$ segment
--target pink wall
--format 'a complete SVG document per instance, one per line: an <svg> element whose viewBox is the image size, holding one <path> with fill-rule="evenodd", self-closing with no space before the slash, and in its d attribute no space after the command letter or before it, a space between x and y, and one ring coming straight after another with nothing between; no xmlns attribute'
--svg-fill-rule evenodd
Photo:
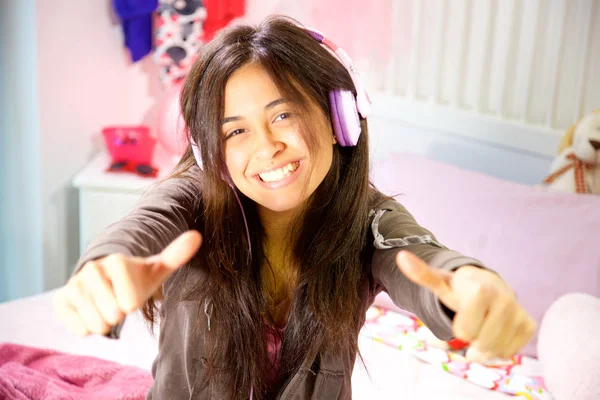
<svg viewBox="0 0 600 400"><path fill-rule="evenodd" d="M158 79L158 71L150 57L132 65L122 43L123 39L118 18L113 14L111 0L80 1L55 0L37 2L37 62L39 78L39 99L42 160L42 190L44 245L45 288L62 285L78 255L77 242L77 193L71 186L71 179L103 146L99 135L103 125L118 124L154 123L156 106L162 89ZM320 17L336 12L354 22L359 14L372 16L370 27L377 26L377 14L363 8L350 12L351 8L309 1L299 8L294 1L266 0L248 0L246 21L257 22L268 14L275 12L287 13L323 30L351 53L367 50L366 43L373 38L365 34L360 41L351 43L347 34L353 26L333 23L334 19ZM379 24L375 34L385 38L385 25Z"/></svg>
<svg viewBox="0 0 600 400"><path fill-rule="evenodd" d="M71 179L103 145L100 139L101 127L108 124L125 123L152 123L154 119L153 108L161 91L157 71L151 59L147 58L132 66L123 48L119 22L113 14L110 0L79 1L63 0L37 1L37 60L39 87L41 145L42 191L44 246L45 288L51 288L62 284L78 255L77 206L77 193L71 186Z"/></svg>
<svg viewBox="0 0 600 400"><path fill-rule="evenodd" d="M251 22L258 22L266 16L273 13L288 15L299 20L302 24L321 31L338 45L345 49L360 68L364 76L367 72L365 62L368 58L372 68L377 64L384 65L388 63L391 55L390 50L394 36L402 36L402 32L392 32L391 16L393 0L376 0L376 6L363 0L249 0L245 20ZM398 0L405 25L410 25L411 3L403 0ZM403 36L396 39L396 51L403 51L406 40Z"/></svg>

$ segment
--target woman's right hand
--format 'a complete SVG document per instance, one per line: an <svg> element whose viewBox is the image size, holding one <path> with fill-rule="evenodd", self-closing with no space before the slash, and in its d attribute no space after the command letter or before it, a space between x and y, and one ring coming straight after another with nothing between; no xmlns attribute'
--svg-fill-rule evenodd
<svg viewBox="0 0 600 400"><path fill-rule="evenodd" d="M143 305L170 275L191 260L200 247L202 238L199 232L193 230L184 233L172 242L159 254L146 258L124 256L120 254L113 254L87 263L54 295L54 308L60 321L72 332L79 335L98 334L107 334L111 327L122 321L126 314Z"/></svg>

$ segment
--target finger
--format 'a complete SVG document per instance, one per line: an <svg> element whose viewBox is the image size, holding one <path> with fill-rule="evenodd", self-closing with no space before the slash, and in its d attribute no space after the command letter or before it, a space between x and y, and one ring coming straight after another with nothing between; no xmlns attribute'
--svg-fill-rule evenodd
<svg viewBox="0 0 600 400"><path fill-rule="evenodd" d="M527 315L518 325L515 333L508 347L505 355L508 357L512 357L518 353L531 339L535 333L537 326L536 322L532 318Z"/></svg>
<svg viewBox="0 0 600 400"><path fill-rule="evenodd" d="M481 351L473 345L471 345L467 350L465 356L469 361L475 362L483 364L489 363L493 357Z"/></svg>
<svg viewBox="0 0 600 400"><path fill-rule="evenodd" d="M55 313L58 319L65 327L68 331L77 335L82 336L88 335L90 333L85 326L85 325L76 310L71 307L66 298L64 289L60 289L55 296L53 301L54 305Z"/></svg>
<svg viewBox="0 0 600 400"><path fill-rule="evenodd" d="M132 312L143 304L175 270L186 264L197 252L201 243L201 236L199 232L191 230L181 235L165 248L160 254L144 259L115 254L104 259L105 271L111 283L119 309L126 313Z"/></svg>
<svg viewBox="0 0 600 400"><path fill-rule="evenodd" d="M125 314L120 310L113 292L112 286L110 282L104 274L98 263L93 262L84 272L85 276L81 277L87 281L90 288L94 303L100 315L104 321L110 325L114 325L121 321L124 318Z"/></svg>
<svg viewBox="0 0 600 400"><path fill-rule="evenodd" d="M478 337L484 323L486 315L490 307L491 299L490 292L481 286L471 297L466 300L456 314L453 321L453 331L457 338L470 343Z"/></svg>
<svg viewBox="0 0 600 400"><path fill-rule="evenodd" d="M70 305L79 315L85 327L90 333L103 334L109 331L110 327L101 317L92 299L90 294L88 294L81 281L77 280L70 283L67 289L68 300Z"/></svg>
<svg viewBox="0 0 600 400"><path fill-rule="evenodd" d="M514 323L516 324L512 324L511 328L506 334L504 338L504 342L501 346L502 350L498 356L503 358L508 359L512 358L521 347L525 344L521 334L518 334L521 324ZM514 348L518 349L515 351L511 350Z"/></svg>
<svg viewBox="0 0 600 400"><path fill-rule="evenodd" d="M451 273L447 271L433 269L422 260L412 253L405 250L403 250L397 253L396 260L397 266L410 280L419 285L427 288L431 290L439 297L447 296L451 291L449 284L451 276Z"/></svg>
<svg viewBox="0 0 600 400"><path fill-rule="evenodd" d="M513 298L499 294L492 302L487 315L478 336L472 343L474 347L483 352L491 355L495 357L503 354L505 349L502 348L503 336L507 334L507 331L511 329L511 325L514 321L517 309L517 305Z"/></svg>
<svg viewBox="0 0 600 400"><path fill-rule="evenodd" d="M194 230L190 230L182 234L172 242L159 254L146 259L146 264L151 266L151 271L150 276L153 281L152 286L152 293L175 271L190 261L198 251L201 245L202 238L199 232Z"/></svg>
<svg viewBox="0 0 600 400"><path fill-rule="evenodd" d="M62 321L68 331L75 334L79 336L86 336L91 333L86 327L81 317L75 309L69 307L63 310L63 317Z"/></svg>
<svg viewBox="0 0 600 400"><path fill-rule="evenodd" d="M102 260L102 265L105 273L111 284L118 309L125 314L133 311L139 307L152 292L152 284L148 282L147 273L139 274L139 269L148 268L144 259L138 259L118 254L113 254Z"/></svg>
<svg viewBox="0 0 600 400"><path fill-rule="evenodd" d="M513 347L524 345L522 337L518 332L525 319L526 319L525 314L517 304L517 310L514 317L508 322L504 333L500 340L498 356L508 360L510 358L515 354L509 350Z"/></svg>
<svg viewBox="0 0 600 400"><path fill-rule="evenodd" d="M199 232L194 230L190 230L182 234L167 246L158 256L162 267L165 267L170 274L184 265L192 259L201 246L202 238ZM158 260L154 258L150 258L150 263L154 263Z"/></svg>

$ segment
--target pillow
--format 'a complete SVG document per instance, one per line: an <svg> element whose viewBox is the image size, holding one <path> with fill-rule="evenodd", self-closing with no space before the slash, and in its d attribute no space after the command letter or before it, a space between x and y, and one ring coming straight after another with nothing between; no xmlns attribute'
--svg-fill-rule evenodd
<svg viewBox="0 0 600 400"><path fill-rule="evenodd" d="M600 296L600 196L553 192L541 187L533 187L506 181L425 158L419 155L395 154L374 165L371 172L372 181L379 190L390 195L401 194L395 198L411 212L419 224L432 231L439 241L450 248L480 260L489 268L499 273L514 290L520 303L536 320L539 327L543 314L556 299L569 292L580 292ZM536 346L537 334L521 353L537 358ZM391 300L382 294L377 300L378 305L389 305Z"/></svg>
<svg viewBox="0 0 600 400"><path fill-rule="evenodd" d="M545 314L539 330L538 352L540 361L542 365L542 373L547 387L556 400L587 399L600 399L600 348L597 339L600 328L600 298L580 293L571 293L560 298L552 304Z"/></svg>

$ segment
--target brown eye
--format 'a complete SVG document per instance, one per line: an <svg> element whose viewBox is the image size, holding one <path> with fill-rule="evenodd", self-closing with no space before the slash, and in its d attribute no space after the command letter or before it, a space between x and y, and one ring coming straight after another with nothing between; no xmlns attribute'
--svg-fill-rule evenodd
<svg viewBox="0 0 600 400"><path fill-rule="evenodd" d="M285 112L287 113L282 113L280 114L275 118L274 122L280 121L285 119L289 119L291 115L291 113L289 113Z"/></svg>
<svg viewBox="0 0 600 400"><path fill-rule="evenodd" d="M236 136L246 131L243 129L236 129L227 134L226 139L228 139L234 136Z"/></svg>

